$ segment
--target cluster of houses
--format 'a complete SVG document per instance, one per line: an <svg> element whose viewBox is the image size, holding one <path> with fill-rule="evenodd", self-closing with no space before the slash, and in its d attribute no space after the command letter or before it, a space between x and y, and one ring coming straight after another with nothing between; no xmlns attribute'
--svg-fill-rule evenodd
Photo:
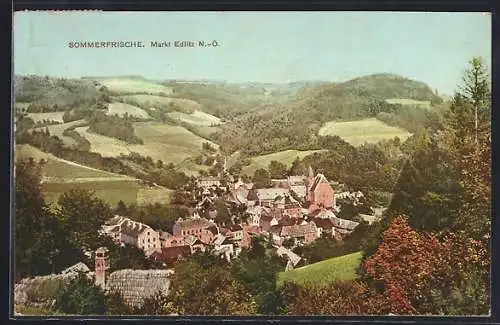
<svg viewBox="0 0 500 325"><path fill-rule="evenodd" d="M146 256L163 262L168 265L196 251L204 251L208 250L228 259L238 255L242 249L250 247L252 236L261 236L272 242L281 254L287 255L292 265L296 265L297 257L289 250L282 247L286 240L290 246L307 245L322 236L329 236L339 239L350 233L358 226L358 222L337 218L336 213L340 210L336 205L337 195L325 176L319 173L315 175L311 167L308 176L290 176L284 179L272 180L272 188L257 188L251 183L243 182L241 179L224 188L219 179L214 177L201 178L198 183L201 196L191 217L186 219L179 218L174 225L171 233L153 229L149 226L122 216L116 216L106 222L102 227L102 231L113 238L119 244L127 244L136 246L145 251ZM228 204L239 207L245 218L234 219L230 224L217 224L217 211L215 202L222 198ZM359 198L362 193L355 193L354 197Z"/></svg>

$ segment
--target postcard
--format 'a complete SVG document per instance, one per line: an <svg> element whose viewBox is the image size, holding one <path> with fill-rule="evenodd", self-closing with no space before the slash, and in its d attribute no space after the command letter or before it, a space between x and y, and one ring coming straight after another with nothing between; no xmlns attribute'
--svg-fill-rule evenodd
<svg viewBox="0 0 500 325"><path fill-rule="evenodd" d="M469 316L490 315L491 146L491 14L473 12L157 12L27 11L13 13L14 100L12 110L15 147L13 237L13 316L157 316L354 316L358 315Z"/></svg>

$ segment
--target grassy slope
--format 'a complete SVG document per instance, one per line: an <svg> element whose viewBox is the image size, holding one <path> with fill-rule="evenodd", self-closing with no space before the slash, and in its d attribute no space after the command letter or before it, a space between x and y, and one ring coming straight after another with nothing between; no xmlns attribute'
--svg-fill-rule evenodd
<svg viewBox="0 0 500 325"><path fill-rule="evenodd" d="M298 157L302 159L307 156L316 152L320 152L322 150L310 150L306 151L292 150L286 150L270 154L258 156L251 158L251 164L247 166L243 167L242 172L248 175L253 175L256 169L263 168L267 168L270 162L274 160L278 161L285 164L285 165L290 166L294 160Z"/></svg>
<svg viewBox="0 0 500 325"><path fill-rule="evenodd" d="M356 270L360 263L362 254L360 252L350 254L325 260L289 271L280 272L278 278L278 285L281 285L285 281L297 282L301 284L310 283L325 283L336 279L343 280L347 280L356 278Z"/></svg>
<svg viewBox="0 0 500 325"><path fill-rule="evenodd" d="M118 103L114 102L116 103L111 103L108 105L108 109L107 114L109 115L113 115L118 114L116 115L123 116L126 112L129 116L133 116L145 119L149 119L150 117L148 113L140 108L129 104L122 103Z"/></svg>
<svg viewBox="0 0 500 325"><path fill-rule="evenodd" d="M123 141L93 133L87 132L87 127L77 128L76 130L91 142L91 151L97 152L106 157L116 157L122 154L128 154L132 152L136 152L144 156L148 156L155 160L161 160L165 162L181 163L186 159L200 154L203 142L209 142L209 141L195 135L182 127L155 122L139 122L134 124L135 134L144 141L144 145L128 144Z"/></svg>
<svg viewBox="0 0 500 325"><path fill-rule="evenodd" d="M15 152L16 160L32 157L37 161L43 158L47 162L43 169L45 180L42 186L46 200L49 202L55 202L62 193L75 187L87 189L95 191L96 196L113 205L122 200L127 203L134 203L145 204L156 201L163 202L167 201L171 192L170 190L160 187L154 189L148 188L140 184L136 179L126 176L112 173L77 164L72 162L61 159L29 145L17 145Z"/></svg>
<svg viewBox="0 0 500 325"><path fill-rule="evenodd" d="M319 135L323 136L328 135L338 135L346 141L355 146L363 144L364 142L375 143L381 140L397 137L404 141L412 134L401 128L390 126L375 118L367 118L361 120L342 122L333 121L325 123L319 131Z"/></svg>

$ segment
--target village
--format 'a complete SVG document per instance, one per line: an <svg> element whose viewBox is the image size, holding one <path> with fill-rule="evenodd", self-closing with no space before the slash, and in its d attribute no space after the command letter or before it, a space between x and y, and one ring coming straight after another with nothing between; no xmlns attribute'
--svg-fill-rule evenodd
<svg viewBox="0 0 500 325"><path fill-rule="evenodd" d="M269 188L257 188L252 182L244 182L239 178L226 186L222 184L220 177L208 176L198 178L196 193L190 193L198 200L190 218L179 218L175 223L171 233L161 229L154 229L148 225L131 219L126 216L116 215L102 226L101 233L110 236L117 245L133 245L144 251L146 257L162 262L164 266L171 267L176 262L198 251L209 252L213 255L230 260L238 256L242 249L250 247L252 237L257 236L263 238L275 248L277 254L287 259L287 270L294 268L299 262L301 258L291 250L295 247L306 245L325 235L339 240L352 232L360 223L335 216L342 208L336 205L337 199L350 199L355 203L364 196L362 192L348 192L336 193L332 186L323 174L315 173L309 166L309 174L305 176L289 176L283 179L273 179ZM217 213L214 202L221 197L227 205L240 212L240 216L232 215L230 222L222 223L216 221ZM370 224L378 218L374 215L360 214L361 219Z"/></svg>

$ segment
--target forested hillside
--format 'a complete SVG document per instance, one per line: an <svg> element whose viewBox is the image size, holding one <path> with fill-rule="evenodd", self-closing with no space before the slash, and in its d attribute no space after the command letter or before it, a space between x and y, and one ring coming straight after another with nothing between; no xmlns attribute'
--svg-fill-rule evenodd
<svg viewBox="0 0 500 325"><path fill-rule="evenodd" d="M414 133L425 127L437 128L440 123L441 112L437 109L426 109L409 105L393 104L388 103L386 99L400 98L431 101L437 105L443 101L424 83L388 74L378 74L359 78L338 84L328 84L302 91L298 97L285 103L274 104L267 108L245 114L235 119L232 123L225 126L214 138L223 145L224 150L232 152L242 148L246 154L252 155L261 154L290 149L320 149L317 135L320 128L324 123L333 120L351 120L376 117L391 125L403 127L410 132Z"/></svg>

